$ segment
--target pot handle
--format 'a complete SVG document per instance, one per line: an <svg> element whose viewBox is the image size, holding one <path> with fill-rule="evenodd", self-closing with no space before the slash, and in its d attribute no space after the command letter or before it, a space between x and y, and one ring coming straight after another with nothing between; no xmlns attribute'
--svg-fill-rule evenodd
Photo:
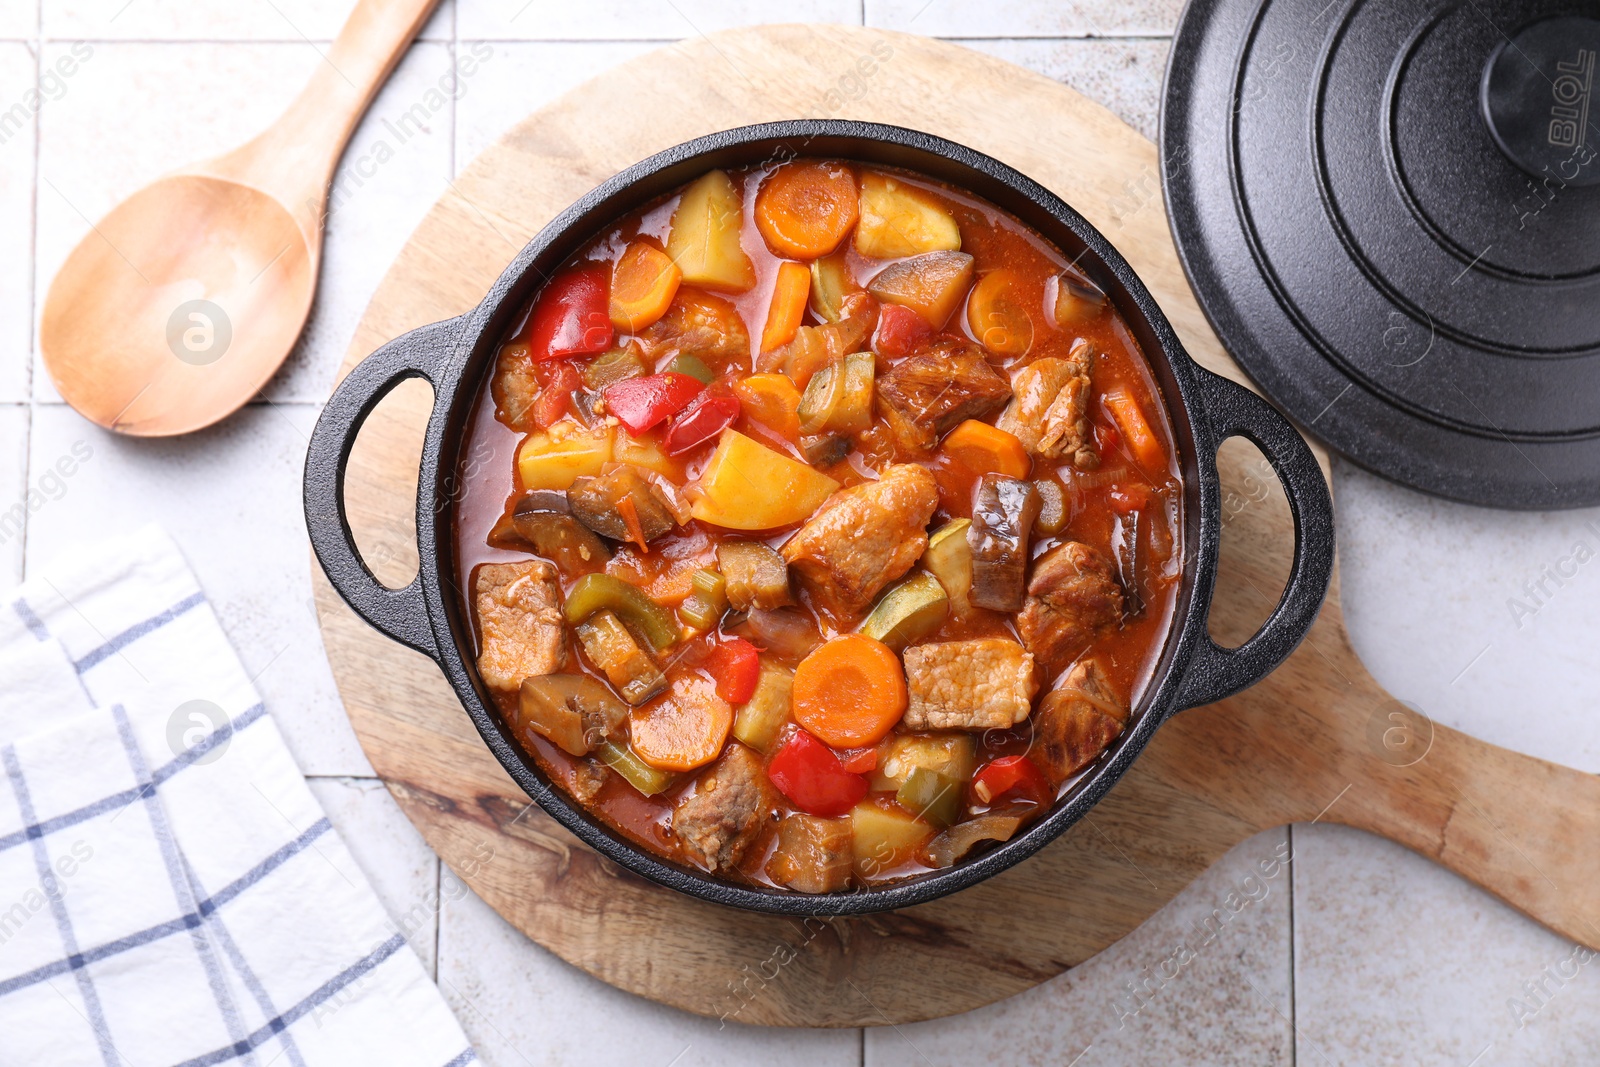
<svg viewBox="0 0 1600 1067"><path fill-rule="evenodd" d="M367 416L391 390L406 380L421 377L434 386L435 411L440 398L439 375L451 354L462 324L459 318L420 327L389 342L358 363L334 390L313 430L307 454L303 488L307 528L314 553L333 587L361 618L391 638L436 660L438 653L422 591L420 574L402 589L390 589L379 582L360 555L348 522L343 491L345 471L352 448Z"/></svg>
<svg viewBox="0 0 1600 1067"><path fill-rule="evenodd" d="M1203 630L1180 687L1176 707L1187 708L1217 702L1257 683L1293 653L1314 623L1329 586L1334 562L1334 517L1330 492L1317 460L1302 437L1283 415L1257 394L1225 378L1202 370L1199 382L1217 446L1232 436L1242 436L1257 445L1270 463L1284 487L1294 521L1295 543L1291 574L1278 605L1256 633L1236 649L1223 649Z"/></svg>

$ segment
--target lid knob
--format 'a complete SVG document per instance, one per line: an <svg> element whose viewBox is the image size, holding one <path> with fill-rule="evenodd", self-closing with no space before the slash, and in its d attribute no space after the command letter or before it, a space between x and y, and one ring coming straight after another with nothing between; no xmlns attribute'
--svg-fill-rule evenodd
<svg viewBox="0 0 1600 1067"><path fill-rule="evenodd" d="M1600 20L1566 15L1534 22L1500 45L1485 64L1480 100L1485 121L1497 145L1516 165L1533 176L1554 183L1554 187L1600 185L1600 101L1597 97L1596 69L1600 50Z"/></svg>

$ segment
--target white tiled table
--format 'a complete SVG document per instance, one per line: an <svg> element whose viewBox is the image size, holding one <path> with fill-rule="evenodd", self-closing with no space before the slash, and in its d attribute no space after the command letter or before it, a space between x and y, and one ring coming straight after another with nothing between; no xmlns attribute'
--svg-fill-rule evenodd
<svg viewBox="0 0 1600 1067"><path fill-rule="evenodd" d="M216 429L177 441L139 442L107 436L62 405L35 361L30 324L56 266L94 218L162 170L244 140L285 106L343 20L352 0L0 0L0 511L24 500L26 533L0 528L0 577L17 578L72 539L159 518L183 546L323 803L490 1063L1083 1064L1570 1064L1595 1062L1600 1042L1600 966L1587 967L1520 1027L1507 1002L1570 953L1570 946L1449 874L1389 843L1333 826L1296 827L1247 840L1140 930L1076 971L996 1006L944 1021L864 1032L791 1032L718 1025L611 990L524 940L444 871L372 775L341 710L314 626L298 481L306 436L367 299L395 253L455 172L508 126L564 89L663 42L761 19L763 6L746 0L446 0L358 130L345 167L375 146L385 120L408 109L459 53L483 41L491 52L461 98L368 180L341 171L347 191L329 225L323 278L307 336L262 399ZM1536 606L1522 587L1581 543L1600 553L1600 512L1518 515L1452 506L1337 464L1345 609L1358 650L1390 691L1444 722L1505 745L1591 771L1600 770L1600 724L1593 714L1600 626L1600 564L1588 562ZM1161 74L1178 1L790 0L781 17L884 25L959 40L1075 85L1153 136ZM1206 952L1128 1017L1127 983L1144 980L1185 934L1286 838L1296 855L1292 872L1252 886L1256 898ZM44 472L79 440L94 450L72 479L51 482ZM69 78L40 77L80 40L91 51ZM5 125L37 81L46 94L35 120ZM1514 616L1513 598L1538 609Z"/></svg>

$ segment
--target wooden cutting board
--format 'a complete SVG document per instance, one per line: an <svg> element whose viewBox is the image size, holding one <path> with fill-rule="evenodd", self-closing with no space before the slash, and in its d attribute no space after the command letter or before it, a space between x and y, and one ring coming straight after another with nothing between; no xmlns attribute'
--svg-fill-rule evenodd
<svg viewBox="0 0 1600 1067"><path fill-rule="evenodd" d="M1442 863L1567 937L1600 947L1600 779L1493 747L1430 722L1380 689L1353 653L1342 623L1337 586L1306 644L1265 682L1221 704L1181 713L1159 732L1139 762L1088 817L1038 856L979 886L909 911L829 922L792 920L725 909L657 888L598 857L531 804L491 757L434 665L364 626L314 572L325 645L351 720L373 766L432 847L487 903L536 942L608 983L691 1012L769 1025L854 1026L905 1022L964 1011L1026 989L1086 960L1138 925L1237 842L1263 829L1319 818L1375 831ZM921 128L995 156L1055 190L1108 236L1145 280L1195 358L1210 369L1244 380L1207 326L1184 280L1163 215L1156 148L1099 105L1047 78L950 44L871 29L783 26L736 30L662 49L601 75L518 124L470 165L417 229L377 292L356 334L345 369L395 335L472 307L514 254L548 219L604 178L656 151L718 129L791 117L847 117ZM1267 614L1288 571L1293 524L1270 470L1253 447L1232 441L1223 453L1224 556L1211 630L1224 644L1242 641ZM347 495L358 541L380 577L398 586L415 574L414 495L428 387L408 382L372 415L348 467Z"/></svg>

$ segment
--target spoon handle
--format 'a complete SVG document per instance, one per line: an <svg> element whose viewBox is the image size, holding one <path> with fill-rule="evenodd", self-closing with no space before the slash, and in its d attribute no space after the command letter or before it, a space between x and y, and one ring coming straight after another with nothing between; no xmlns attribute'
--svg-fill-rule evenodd
<svg viewBox="0 0 1600 1067"><path fill-rule="evenodd" d="M319 247L324 199L332 173L353 130L404 51L434 9L439 0L360 0L298 97L270 128L239 148L199 168L206 173L252 185L291 207L314 254Z"/></svg>

